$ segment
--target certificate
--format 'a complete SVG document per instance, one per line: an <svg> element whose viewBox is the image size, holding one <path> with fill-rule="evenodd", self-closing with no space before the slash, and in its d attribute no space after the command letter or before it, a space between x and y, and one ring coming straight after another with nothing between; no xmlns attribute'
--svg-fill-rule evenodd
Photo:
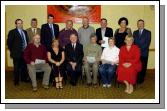
<svg viewBox="0 0 167 111"><path fill-rule="evenodd" d="M45 60L40 59L36 59L35 62L35 64L44 64L45 62Z"/></svg>
<svg viewBox="0 0 167 111"><path fill-rule="evenodd" d="M95 61L95 57L87 56L87 59L88 63L94 63Z"/></svg>
<svg viewBox="0 0 167 111"><path fill-rule="evenodd" d="M101 47L106 47L104 48L108 47L108 37L103 37L103 41L105 41L105 43L101 44Z"/></svg>

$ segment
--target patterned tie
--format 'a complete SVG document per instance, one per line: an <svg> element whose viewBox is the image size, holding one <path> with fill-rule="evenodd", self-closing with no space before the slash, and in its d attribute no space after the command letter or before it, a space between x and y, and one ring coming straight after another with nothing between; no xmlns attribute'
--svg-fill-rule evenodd
<svg viewBox="0 0 167 111"><path fill-rule="evenodd" d="M20 33L21 33L22 45L22 49L24 50L25 49L27 45L24 34L23 33L25 32L21 31Z"/></svg>
<svg viewBox="0 0 167 111"><path fill-rule="evenodd" d="M52 35L52 39L54 39L55 38L54 33L53 24L50 25Z"/></svg>
<svg viewBox="0 0 167 111"><path fill-rule="evenodd" d="M34 35L36 34L36 30L35 27L33 31Z"/></svg>
<svg viewBox="0 0 167 111"><path fill-rule="evenodd" d="M140 38L142 34L142 30L139 30L139 36Z"/></svg>
<svg viewBox="0 0 167 111"><path fill-rule="evenodd" d="M73 46L73 50L75 50L75 45L73 43L72 48Z"/></svg>

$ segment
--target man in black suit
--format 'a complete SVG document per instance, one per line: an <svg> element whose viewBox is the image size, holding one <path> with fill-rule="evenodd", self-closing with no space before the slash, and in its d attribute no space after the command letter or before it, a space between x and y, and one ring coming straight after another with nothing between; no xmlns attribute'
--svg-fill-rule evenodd
<svg viewBox="0 0 167 111"><path fill-rule="evenodd" d="M113 29L108 27L107 26L107 19L103 18L101 20L101 28L96 29L97 43L98 44L100 45L105 43L105 40L104 42L103 37L113 37Z"/></svg>
<svg viewBox="0 0 167 111"><path fill-rule="evenodd" d="M145 74L146 76L147 65L149 52L149 48L151 40L151 32L148 30L144 28L144 20L141 19L137 21L137 24L138 30L134 31L133 34L134 39L134 43L139 46L141 53L141 57L140 57L142 64L142 69L140 73L138 75L137 82L140 84L144 82Z"/></svg>
<svg viewBox="0 0 167 111"><path fill-rule="evenodd" d="M8 36L7 42L8 48L9 49L11 58L13 58L14 72L14 85L19 85L19 80L21 75L21 81L25 81L26 83L28 76L28 74L26 64L23 58L23 52L26 47L28 43L28 38L27 33L24 29L23 31L23 21L21 19L17 19L15 22L16 28L12 30L9 31Z"/></svg>
<svg viewBox="0 0 167 111"><path fill-rule="evenodd" d="M58 38L59 34L59 26L56 24L54 24L54 16L51 14L49 14L48 17L48 23L42 25L41 30L41 43L44 44L48 51L51 47L51 43L53 39Z"/></svg>
<svg viewBox="0 0 167 111"><path fill-rule="evenodd" d="M72 34L71 33L70 38L71 43L67 44L65 47L65 54L67 65L66 63L66 68L68 73L71 77L71 80L70 82L74 87L76 84L78 76L82 73L82 62L84 54L83 53L83 45L82 45L79 43L77 41L78 38L76 34Z"/></svg>

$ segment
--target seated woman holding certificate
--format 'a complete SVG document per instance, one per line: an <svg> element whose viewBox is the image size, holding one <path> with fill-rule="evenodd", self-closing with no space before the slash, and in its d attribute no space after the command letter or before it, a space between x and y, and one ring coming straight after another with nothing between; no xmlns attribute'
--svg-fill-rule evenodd
<svg viewBox="0 0 167 111"><path fill-rule="evenodd" d="M139 50L138 46L133 44L134 38L131 36L127 36L126 35L125 40L126 45L121 47L120 49L119 60L119 65L117 69L117 76L118 74L117 80L124 83L126 86L125 92L129 94L131 94L133 91L133 86L136 82L137 75L138 73L141 69L140 52L140 48Z"/></svg>
<svg viewBox="0 0 167 111"><path fill-rule="evenodd" d="M63 69L64 65L63 65L65 58L65 54L63 53L65 53L63 48L59 47L59 43L58 39L54 39L52 42L52 48L49 50L47 56L48 54L48 59L50 63L51 61L52 65L52 72L53 70L52 74L53 73L56 84L56 88L59 89L59 88L61 89L63 88L62 83L64 71L64 67Z"/></svg>
<svg viewBox="0 0 167 111"><path fill-rule="evenodd" d="M102 51L101 47L96 43L97 39L95 34L92 34L90 38L90 43L84 47L84 56L83 61L84 67L83 65L84 69L84 73L86 74L87 82L87 86L91 86L92 83L95 88L97 86L97 82L98 68L101 55ZM93 79L92 81L90 68L92 68L92 71Z"/></svg>
<svg viewBox="0 0 167 111"><path fill-rule="evenodd" d="M118 49L115 45L115 39L113 38L109 38L108 42L109 46L110 47L104 48L101 58L102 64L99 69L99 73L100 72L103 84L103 87L109 87L107 88L111 87L111 82L115 73L116 68L119 61L119 47Z"/></svg>

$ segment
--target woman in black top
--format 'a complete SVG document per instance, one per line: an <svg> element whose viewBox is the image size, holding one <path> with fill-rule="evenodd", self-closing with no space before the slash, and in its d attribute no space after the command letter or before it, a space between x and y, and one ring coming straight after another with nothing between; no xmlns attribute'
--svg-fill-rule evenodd
<svg viewBox="0 0 167 111"><path fill-rule="evenodd" d="M115 45L119 48L124 45L125 45L125 42L124 42L126 35L131 36L132 36L131 29L129 28L127 28L128 23L128 19L124 17L123 17L119 19L118 23L120 26L120 28L118 29L116 29L114 36L116 41Z"/></svg>
<svg viewBox="0 0 167 111"><path fill-rule="evenodd" d="M52 70L55 78L56 86L56 88L63 88L62 84L63 76L63 70L64 72L63 68L63 64L65 59L65 56L63 48L59 47L59 43L58 39L54 39L52 42L52 47L49 51L48 54L48 58L49 62L50 62L52 63L51 68L52 66Z"/></svg>

